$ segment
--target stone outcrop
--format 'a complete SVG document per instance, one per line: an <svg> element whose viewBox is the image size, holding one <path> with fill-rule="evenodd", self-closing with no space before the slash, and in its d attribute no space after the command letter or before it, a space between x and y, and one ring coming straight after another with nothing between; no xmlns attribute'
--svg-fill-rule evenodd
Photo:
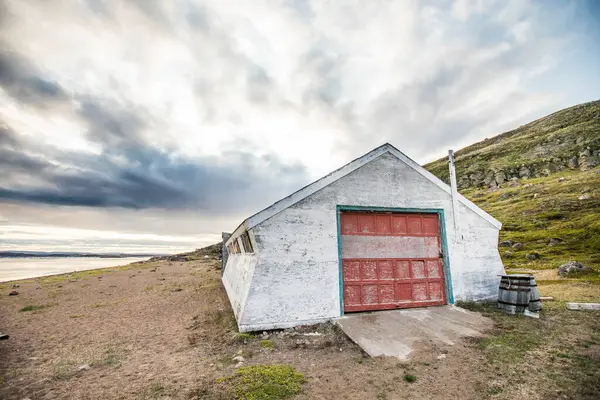
<svg viewBox="0 0 600 400"><path fill-rule="evenodd" d="M591 271L592 269L589 267L579 262L575 261L571 261L565 264L564 264L559 267L558 274L562 276L567 276L571 274Z"/></svg>
<svg viewBox="0 0 600 400"><path fill-rule="evenodd" d="M481 187L494 188L502 186L517 186L520 180L548 176L554 173L569 169L572 170L578 169L582 171L588 170L600 165L600 149L592 149L588 147L579 150L576 156L550 157L540 159L528 164L524 163L516 167L494 168L483 170L471 170L458 176L458 188L463 189L471 187Z"/></svg>

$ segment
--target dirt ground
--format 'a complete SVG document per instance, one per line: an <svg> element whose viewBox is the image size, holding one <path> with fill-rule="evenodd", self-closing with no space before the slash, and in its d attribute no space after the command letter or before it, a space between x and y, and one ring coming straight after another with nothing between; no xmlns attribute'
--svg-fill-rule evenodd
<svg viewBox="0 0 600 400"><path fill-rule="evenodd" d="M218 378L232 375L240 365L285 364L293 366L307 378L297 399L448 399L515 398L512 394L526 394L531 398L571 398L588 392L557 388L537 375L529 379L531 367L555 364L552 351L563 351L566 355L581 354L593 361L600 353L600 326L597 313L551 314L542 322L522 318L498 316L490 309L480 310L495 319L497 326L484 341L465 340L445 348L423 342L408 363L402 363L392 358L371 359L331 325L273 332L251 336L236 333L232 312L220 282L218 261L189 261L139 264L110 270L87 271L68 275L20 281L15 289L12 282L0 285L0 331L11 335L9 340L0 341L0 399L179 399L210 398ZM511 339L503 336L508 332L517 333L532 328L558 333L561 317L580 327L568 332L572 339L587 344L573 354L549 345L543 339L523 352L509 353L497 351L505 342L511 350ZM595 390L596 368L586 364L569 379L579 382L587 379L584 390ZM522 371L526 378L514 383L508 379L513 371ZM578 368L578 359L565 357L565 368ZM232 358L240 355L245 359L239 366ZM7 296L11 290L18 290L19 296ZM406 381L408 375L415 377L414 383ZM502 363L503 357L511 356L510 362Z"/></svg>

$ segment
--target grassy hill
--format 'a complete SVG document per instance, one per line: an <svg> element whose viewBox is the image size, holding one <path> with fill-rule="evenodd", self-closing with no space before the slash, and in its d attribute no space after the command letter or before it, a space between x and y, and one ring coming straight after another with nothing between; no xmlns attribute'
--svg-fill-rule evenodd
<svg viewBox="0 0 600 400"><path fill-rule="evenodd" d="M503 228L500 234L500 241L510 240L523 246L499 248L507 269L523 268L537 270L557 268L560 264L572 260L578 260L600 272L600 100L562 110L508 132L472 145L456 152L456 169L461 193L502 222ZM447 157L425 165L428 170L448 182ZM597 273L586 278L597 279Z"/></svg>

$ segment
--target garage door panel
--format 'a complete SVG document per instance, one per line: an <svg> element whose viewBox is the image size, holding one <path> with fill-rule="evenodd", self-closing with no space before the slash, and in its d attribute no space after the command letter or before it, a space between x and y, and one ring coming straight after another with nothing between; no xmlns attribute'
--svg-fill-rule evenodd
<svg viewBox="0 0 600 400"><path fill-rule="evenodd" d="M441 300L443 299L442 286L439 282L432 282L428 284L429 296L429 300L433 300L433 301L437 300Z"/></svg>
<svg viewBox="0 0 600 400"><path fill-rule="evenodd" d="M355 214L341 214L341 234L354 234L358 232L358 216Z"/></svg>
<svg viewBox="0 0 600 400"><path fill-rule="evenodd" d="M379 279L382 280L393 280L394 278L394 271L393 264L392 260L380 260L382 261L378 261L378 265Z"/></svg>
<svg viewBox="0 0 600 400"><path fill-rule="evenodd" d="M395 270L397 279L409 279L411 278L410 267L410 261L406 260L400 260L395 262L396 270Z"/></svg>
<svg viewBox="0 0 600 400"><path fill-rule="evenodd" d="M368 233L376 233L374 215L358 215L358 232L363 234Z"/></svg>
<svg viewBox="0 0 600 400"><path fill-rule="evenodd" d="M345 312L439 305L445 303L445 294L443 270L440 249L439 225L437 215L424 214L362 213L341 213L341 243L344 307Z"/></svg>
<svg viewBox="0 0 600 400"><path fill-rule="evenodd" d="M391 217L392 233L398 235L405 235L408 233L407 222L406 216L398 215L392 215Z"/></svg>
<svg viewBox="0 0 600 400"><path fill-rule="evenodd" d="M439 246L437 238L429 237L386 236L346 235L342 235L342 257L345 259L370 258L381 258L385 259L404 258L435 258L439 257Z"/></svg>
<svg viewBox="0 0 600 400"><path fill-rule="evenodd" d="M361 285L344 285L344 303L347 305L361 305Z"/></svg>
<svg viewBox="0 0 600 400"><path fill-rule="evenodd" d="M427 285L427 283L414 283L416 284L412 284L412 289L413 293L412 300L415 301L424 301L428 300Z"/></svg>
<svg viewBox="0 0 600 400"><path fill-rule="evenodd" d="M360 261L348 260L343 260L343 271L344 281L361 281L360 266Z"/></svg>
<svg viewBox="0 0 600 400"><path fill-rule="evenodd" d="M438 236L437 235L439 231L437 218L432 217L428 217L426 218L422 218L422 233L426 235L428 235L426 234Z"/></svg>
<svg viewBox="0 0 600 400"><path fill-rule="evenodd" d="M392 230L391 229L391 222L390 215L377 215L376 217L375 215L376 229L376 233L382 235L387 235L391 234Z"/></svg>
<svg viewBox="0 0 600 400"><path fill-rule="evenodd" d="M394 304L395 302L395 297L396 299L395 293L394 284L392 283L390 284L379 285L379 298L381 303L384 304Z"/></svg>
<svg viewBox="0 0 600 400"><path fill-rule="evenodd" d="M414 260L416 261L411 261L411 269L412 275L411 273L413 279L422 279L426 278L425 269L425 262L421 260Z"/></svg>
<svg viewBox="0 0 600 400"><path fill-rule="evenodd" d="M362 286L362 304L368 305L379 304L379 293L377 284L366 284Z"/></svg>
<svg viewBox="0 0 600 400"><path fill-rule="evenodd" d="M374 259L370 261L362 261L361 264L361 279L364 280L376 280L378 279L377 270L377 263Z"/></svg>
<svg viewBox="0 0 600 400"><path fill-rule="evenodd" d="M422 233L421 224L421 220L420 216L408 216L407 218L408 232L409 235L419 235Z"/></svg>
<svg viewBox="0 0 600 400"><path fill-rule="evenodd" d="M396 293L397 301L402 302L408 302L412 301L412 284L410 283L398 283L396 286Z"/></svg>
<svg viewBox="0 0 600 400"><path fill-rule="evenodd" d="M427 276L429 278L440 278L441 276L441 266L439 261L437 260L427 260L426 262Z"/></svg>

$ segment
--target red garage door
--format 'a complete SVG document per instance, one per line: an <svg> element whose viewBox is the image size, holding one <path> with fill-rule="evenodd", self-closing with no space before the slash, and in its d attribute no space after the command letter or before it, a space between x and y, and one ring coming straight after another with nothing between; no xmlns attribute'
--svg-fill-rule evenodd
<svg viewBox="0 0 600 400"><path fill-rule="evenodd" d="M445 304L445 291L440 236L437 214L396 213L341 212L341 240L344 312L348 312L440 305Z"/></svg>

